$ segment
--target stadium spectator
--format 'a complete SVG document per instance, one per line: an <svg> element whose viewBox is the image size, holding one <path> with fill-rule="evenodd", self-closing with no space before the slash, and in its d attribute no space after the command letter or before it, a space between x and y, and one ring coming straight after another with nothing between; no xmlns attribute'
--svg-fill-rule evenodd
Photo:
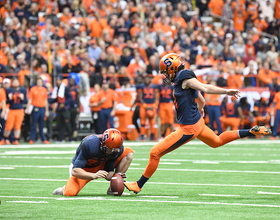
<svg viewBox="0 0 280 220"><path fill-rule="evenodd" d="M101 106L100 108L101 102L101 98L99 94L101 89L99 84L95 84L94 87L94 94L91 95L89 103L89 107L91 107L91 113L93 121L93 127L96 134L98 134L102 133L101 130L102 125L100 119L100 114Z"/></svg>
<svg viewBox="0 0 280 220"><path fill-rule="evenodd" d="M74 78L72 77L70 77L69 82L69 91L71 95L71 99L69 107L70 119L70 123L72 131L70 132L72 133L71 136L75 138L77 137L77 126L76 122L77 118L77 115L80 111L80 103L79 99L80 95L79 92L78 87Z"/></svg>
<svg viewBox="0 0 280 220"><path fill-rule="evenodd" d="M100 115L100 120L102 123L101 129L101 133L108 129L108 122L110 127L110 128L114 128L114 123L113 118L115 114L116 110L117 100L117 96L116 92L112 89L109 88L109 82L105 80L104 80L102 85L102 89L99 93L100 99L100 108L101 106Z"/></svg>
<svg viewBox="0 0 280 220"><path fill-rule="evenodd" d="M62 82L63 78L60 74L56 79L56 86L53 91L52 96L53 102L57 103L56 112L57 130L59 131L58 134L57 142L59 143L64 142L65 130L66 128L66 132L69 137L69 141L72 141L72 130L70 122L70 118L69 107L71 100L71 95L69 92L69 87L65 86L66 85Z"/></svg>
<svg viewBox="0 0 280 220"><path fill-rule="evenodd" d="M271 69L270 71L269 64L268 62L264 62L264 64L262 65L264 65L262 69L260 69L258 73L258 77L260 81L262 86L266 86L271 87L272 85L273 78L275 78L275 74Z"/></svg>
<svg viewBox="0 0 280 220"><path fill-rule="evenodd" d="M48 93L47 91L48 101L48 105L49 115L46 119L47 135L47 139L49 142L53 142L53 122L54 114L55 110L52 108L54 108L52 96L52 85L49 81L47 84L46 82L46 86Z"/></svg>
<svg viewBox="0 0 280 220"><path fill-rule="evenodd" d="M43 131L44 125L44 118L49 116L49 111L48 98L47 93L48 93L47 89L43 86L43 81L41 78L37 78L36 83L36 85L31 88L28 95L28 102L26 108L27 114L31 114L31 120L32 122L30 130L30 139L29 144L33 144L36 139L36 131L37 123L39 123L39 130L41 141L46 144L49 144L49 141L47 141Z"/></svg>

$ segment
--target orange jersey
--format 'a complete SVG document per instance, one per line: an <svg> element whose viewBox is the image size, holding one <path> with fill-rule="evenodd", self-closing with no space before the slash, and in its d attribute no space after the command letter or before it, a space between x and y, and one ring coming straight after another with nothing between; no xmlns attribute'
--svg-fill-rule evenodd
<svg viewBox="0 0 280 220"><path fill-rule="evenodd" d="M4 89L2 89L4 88L0 89L0 102L5 101L6 103L6 93ZM0 104L0 109L2 109L2 107Z"/></svg>
<svg viewBox="0 0 280 220"><path fill-rule="evenodd" d="M280 19L280 0L276 0L275 3L275 12L274 16L276 19Z"/></svg>
<svg viewBox="0 0 280 220"><path fill-rule="evenodd" d="M211 0L208 5L208 6L211 10L213 14L219 15L222 16L222 10L224 3L224 1L222 0Z"/></svg>
<svg viewBox="0 0 280 220"><path fill-rule="evenodd" d="M215 106L220 106L221 104L220 99L220 95L212 94L207 94L206 93L205 98L209 98L209 101L206 102L206 105ZM216 100L217 99L219 100Z"/></svg>
<svg viewBox="0 0 280 220"><path fill-rule="evenodd" d="M18 77L20 85L23 86L24 85L24 81L25 75L30 75L30 71L28 70L20 70L18 73Z"/></svg>
<svg viewBox="0 0 280 220"><path fill-rule="evenodd" d="M92 104L99 103L97 102L101 101L99 94L100 93L96 93L94 94L90 97L90 101L88 101ZM94 111L100 111L101 109L101 107L99 106L93 106L95 107L91 107L91 111L93 112Z"/></svg>
<svg viewBox="0 0 280 220"><path fill-rule="evenodd" d="M267 84L272 83L273 78L275 77L275 73L273 71L269 70L268 70L267 74L264 69L260 69L262 70L259 70L258 75L258 77L262 83L262 84L266 85Z"/></svg>
<svg viewBox="0 0 280 220"><path fill-rule="evenodd" d="M276 103L275 108L275 110L280 110L280 92L277 92L274 97L273 102Z"/></svg>
<svg viewBox="0 0 280 220"><path fill-rule="evenodd" d="M101 90L99 94L100 100L105 97L107 99L101 104L101 108L105 109L110 108L114 107L113 106L114 101L118 101L117 100L116 92L114 90L110 89L109 88L107 92L106 92L103 90Z"/></svg>
<svg viewBox="0 0 280 220"><path fill-rule="evenodd" d="M46 102L45 102L48 98L47 94L48 92L46 88L44 87L39 88L38 86L35 86L31 88L29 94L29 99L32 99L32 103L31 104L36 107L42 108L46 106Z"/></svg>
<svg viewBox="0 0 280 220"><path fill-rule="evenodd" d="M233 88L238 89L236 88L241 88L243 84L242 77L241 75L229 75L227 79L227 85L229 88Z"/></svg>

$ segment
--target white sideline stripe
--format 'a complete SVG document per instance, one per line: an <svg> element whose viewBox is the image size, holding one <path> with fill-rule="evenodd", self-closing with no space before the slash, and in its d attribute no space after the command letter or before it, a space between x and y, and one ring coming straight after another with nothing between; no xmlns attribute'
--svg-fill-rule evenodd
<svg viewBox="0 0 280 220"><path fill-rule="evenodd" d="M173 171L188 172L207 172L226 173L245 173L264 174L280 174L280 172L272 171L251 171L243 170L245 171L239 170L210 170L192 169L178 169L172 168L174 169L161 168L156 169L159 171L170 171L175 172ZM11 167L26 168L67 168L68 170L69 166L70 165L65 165L49 166L45 166L27 165L0 165L3 167L8 167L13 168ZM143 170L146 168L131 167L128 169L135 170Z"/></svg>
<svg viewBox="0 0 280 220"><path fill-rule="evenodd" d="M34 156L0 156L0 158L7 159L14 159L12 158L17 159L64 159L71 160L74 158L72 157L52 157L48 156L50 157Z"/></svg>
<svg viewBox="0 0 280 220"><path fill-rule="evenodd" d="M0 167L0 169L8 169L6 170L10 169L14 169L14 167Z"/></svg>
<svg viewBox="0 0 280 220"><path fill-rule="evenodd" d="M55 199L58 197L39 197L25 196L0 196L2 198L13 198L28 199Z"/></svg>
<svg viewBox="0 0 280 220"><path fill-rule="evenodd" d="M75 143L59 144L47 144L49 145L44 144L40 144L28 145L30 144L20 145L15 146L13 145L6 146L4 145L0 146L0 149L19 149L38 148L66 148L73 147L77 148L79 144L79 142ZM274 141L268 140L236 140L236 141L229 143L226 145L231 145L250 144L255 144L259 145L275 143L276 144L280 144L280 140L272 140ZM154 145L159 142L134 142L124 141L124 145L129 147L130 146L147 146ZM200 141L196 140L193 141L184 145L185 146L189 146L206 145L206 144ZM239 150L242 149L241 147Z"/></svg>
<svg viewBox="0 0 280 220"><path fill-rule="evenodd" d="M43 150L40 150L36 151L5 151L4 153L0 153L0 155L45 155L52 154L50 155L56 154L54 155L63 154L70 154L74 155L76 151L75 150L67 151L49 151Z"/></svg>
<svg viewBox="0 0 280 220"><path fill-rule="evenodd" d="M210 202L190 201L178 201L158 200L150 200L126 199L108 199L104 197L62 197L58 198L52 197L44 197L47 198L64 201L67 200L99 200L114 201L118 201L137 202L141 202L160 203L169 203L188 204L194 204L213 205L219 205L238 206L243 206L262 207L273 207L280 208L280 205L260 204L254 204L234 203L230 203ZM43 202L45 201L41 201L35 202L37 201L24 201L30 203L34 202L38 203L39 202ZM38 198L43 198L41 197L27 197L35 199ZM9 198L8 196L0 196L0 197L4 197ZM11 197L14 198L18 198L15 196ZM20 198L24 198L21 196L17 197ZM19 202L17 201L9 201L12 202Z"/></svg>
<svg viewBox="0 0 280 220"><path fill-rule="evenodd" d="M160 203L166 203L191 204L213 205L219 205L238 206L242 206L261 207L271 207L280 208L280 205L261 204L253 204L235 203L227 203L213 202L209 202L191 201L177 201L159 200L150 200L126 199L110 199L104 198L106 199L96 198L81 198L75 197L77 198L58 198L57 200L98 200L114 201L131 202L141 202Z"/></svg>
<svg viewBox="0 0 280 220"><path fill-rule="evenodd" d="M159 164L166 165L181 165L181 163L177 162L178 163L174 162L176 163L172 162L159 162Z"/></svg>
<svg viewBox="0 0 280 220"><path fill-rule="evenodd" d="M148 184L159 185L175 185L194 186L212 186L231 187L236 187L255 188L280 188L280 186L275 186L257 185L248 185L230 184L212 184L204 183L206 184L200 183L183 183L165 182L148 182ZM0 178L0 180L5 180L24 181L40 181L59 182L65 182L68 180L66 179L40 179L22 178ZM109 181L104 181L97 180L93 181L90 182L94 183L106 183ZM49 197L52 198L54 197ZM46 198L45 196L44 198Z"/></svg>
<svg viewBox="0 0 280 220"><path fill-rule="evenodd" d="M135 197L146 198L179 198L179 196L137 196Z"/></svg>
<svg viewBox="0 0 280 220"><path fill-rule="evenodd" d="M241 195L232 195L218 194L198 194L201 196L212 196L225 197L238 197Z"/></svg>
<svg viewBox="0 0 280 220"><path fill-rule="evenodd" d="M42 201L5 201L7 202L20 203L48 203L50 202Z"/></svg>
<svg viewBox="0 0 280 220"><path fill-rule="evenodd" d="M248 173L265 174L280 174L280 172L272 171L252 171L230 170L209 170L191 169L173 169L159 168L156 170L163 171L173 171L190 172L209 172L226 173ZM128 169L141 170L143 170L143 168L136 168L132 167Z"/></svg>
<svg viewBox="0 0 280 220"><path fill-rule="evenodd" d="M187 153L183 153L185 152L180 153L172 152L173 155L187 155L210 156L234 156L232 155L239 156L258 156L262 157L265 155L263 154L245 153L203 153L191 153L193 152ZM22 159L62 159L71 160L73 159L73 155L72 157L60 157L44 156L46 157L40 156L0 156L0 158L9 159L9 158ZM268 154L264 156L267 156L280 157L280 154ZM132 160L148 160L148 158L135 158ZM280 163L280 160L270 160L271 163ZM143 154L147 155L150 153L146 152L137 152L137 154ZM171 160L169 159L161 159L161 161L166 160Z"/></svg>
<svg viewBox="0 0 280 220"><path fill-rule="evenodd" d="M280 193L268 192L266 192L258 191L257 194L261 194L270 195L280 195Z"/></svg>

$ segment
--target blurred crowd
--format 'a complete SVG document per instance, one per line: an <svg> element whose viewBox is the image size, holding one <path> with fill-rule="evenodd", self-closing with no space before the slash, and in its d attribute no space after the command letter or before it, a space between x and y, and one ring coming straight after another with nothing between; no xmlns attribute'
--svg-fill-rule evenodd
<svg viewBox="0 0 280 220"><path fill-rule="evenodd" d="M71 77L76 79L73 87L78 87L77 94L82 95L89 95L92 87L98 89L96 85L108 84L111 89L133 87L137 84L138 78L150 77L152 85L159 85L163 83L158 71L158 64L161 57L168 53L178 53L186 63L186 68L194 70L200 81L208 83L214 81L216 85L223 87L237 88L248 87L266 87L274 91L280 81L280 44L279 40L280 22L280 0L186 0L182 1L176 0L36 0L2 0L0 4L0 73L3 78L9 78L18 77L20 86L24 86L29 90L36 82L36 78L41 77L50 94L57 85L57 77L62 80ZM115 107L114 98L112 104L103 106L103 110L111 108L114 113L104 113L102 117L113 123L109 116L114 116ZM81 110L78 102L75 108L77 113ZM53 96L52 102L57 103ZM65 82L66 88L69 82Z"/></svg>

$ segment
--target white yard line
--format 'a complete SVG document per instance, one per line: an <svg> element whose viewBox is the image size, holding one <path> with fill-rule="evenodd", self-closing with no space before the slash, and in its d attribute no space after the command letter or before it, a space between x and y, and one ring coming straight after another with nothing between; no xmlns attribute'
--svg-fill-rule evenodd
<svg viewBox="0 0 280 220"><path fill-rule="evenodd" d="M171 168L173 169L165 168L159 168L156 170L161 171L170 171L175 172L173 171L186 172L206 172L225 173L244 173L263 174L280 174L280 172L274 171L257 171L239 170L216 170L192 169L181 169ZM50 165L43 166L29 165L1 165L1 167L6 168L4 167L14 168L12 167L21 168L67 168L68 170L69 166L70 165L54 165L56 166ZM140 167L131 167L128 169L133 170L143 170L145 169L144 167L138 168Z"/></svg>
<svg viewBox="0 0 280 220"><path fill-rule="evenodd" d="M238 197L241 195L232 195L218 194L198 194L201 196L212 196L216 197L214 196L223 197Z"/></svg>
<svg viewBox="0 0 280 220"><path fill-rule="evenodd" d="M78 197L57 197L59 198L51 197L29 197L27 198L34 199L47 198L62 201L70 200L68 201L75 200L96 200L94 201L100 200L105 201L103 200L110 201L133 202L139 202L160 203L190 204L213 205L219 205L236 206L240 206L261 207L267 207L280 208L280 205L260 204L256 204L236 203L229 203L211 202L191 201L184 201L156 200L152 200L132 199L123 199L119 198L117 199L102 197L82 197L76 196ZM44 201L6 201L9 202L13 202L40 203L47 203ZM17 197L15 196L11 197L7 196L0 196L0 197L11 198L25 198L22 196Z"/></svg>
<svg viewBox="0 0 280 220"><path fill-rule="evenodd" d="M157 185L174 185L193 186L212 186L217 187L215 186L224 187L236 187L255 188L280 188L280 186L276 186L260 185L250 185L232 184L217 184L199 183L184 183L166 182L148 182L148 184ZM24 178L0 178L0 180L4 180L21 181L37 181L56 182L67 182L67 179L42 179ZM90 181L93 183L108 183L108 181L94 180L95 181Z"/></svg>
<svg viewBox="0 0 280 220"><path fill-rule="evenodd" d="M274 192L265 192L259 191L256 193L260 194L269 195L280 195L279 191L278 193Z"/></svg>
<svg viewBox="0 0 280 220"><path fill-rule="evenodd" d="M14 167L0 167L0 169L8 169L6 170L10 169L8 170L13 169L14 169Z"/></svg>
<svg viewBox="0 0 280 220"><path fill-rule="evenodd" d="M135 197L144 198L179 198L179 196L137 196Z"/></svg>
<svg viewBox="0 0 280 220"><path fill-rule="evenodd" d="M23 145L16 145L18 146L12 145L4 145L0 146L0 149L13 149L11 148L18 149L38 148L65 148L74 147L78 148L79 142L75 143L57 144L47 144L49 145L41 144L37 144L31 145L27 144ZM240 139L242 140L237 140L233 142L227 144L227 145L231 145L250 144L259 145L275 143L273 144L280 144L280 140L273 140L275 141L267 140L244 140ZM154 145L158 142L131 142L125 141L123 146L149 146ZM183 146L189 146L206 145L206 144L200 141L195 140ZM243 149L241 148L243 147L239 148L237 149Z"/></svg>
<svg viewBox="0 0 280 220"><path fill-rule="evenodd" d="M225 173L246 173L263 174L280 174L280 172L272 171L249 171L243 170L245 171L239 170L212 170L194 169L180 169L172 168L174 169L161 168L156 169L159 171L170 171L175 172L173 171L190 172L208 172ZM143 170L143 168L138 168L132 167L128 169L141 170Z"/></svg>
<svg viewBox="0 0 280 220"><path fill-rule="evenodd" d="M55 151L39 150L34 151L30 150L32 151L5 151L4 153L0 153L0 155L51 155L55 154L53 155L65 154L69 154L74 155L76 151L75 150L67 151Z"/></svg>
<svg viewBox="0 0 280 220"><path fill-rule="evenodd" d="M5 202L12 203L35 203L33 204L38 203L48 203L50 202L42 201L7 201Z"/></svg>

